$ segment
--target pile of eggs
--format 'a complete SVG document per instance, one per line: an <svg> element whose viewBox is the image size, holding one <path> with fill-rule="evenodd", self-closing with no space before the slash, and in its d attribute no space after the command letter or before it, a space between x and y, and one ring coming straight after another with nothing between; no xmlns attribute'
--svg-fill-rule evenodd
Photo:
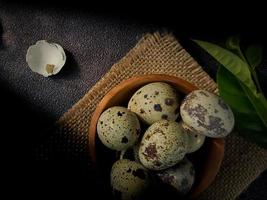
<svg viewBox="0 0 267 200"><path fill-rule="evenodd" d="M126 199L140 199L158 181L171 187L180 195L186 195L191 189L194 183L195 177L195 169L192 163L185 155L198 151L204 143L206 137L219 138L227 136L232 130L234 126L234 117L230 108L219 96L204 90L195 90L182 99L180 94L169 84L162 82L155 82L146 85L137 90L131 98L127 108L119 106L111 107L103 112L100 117L97 124L97 129L98 137L105 146L115 151L120 152L120 158L113 165L111 171L111 187L115 198ZM130 150L132 153L132 157L127 156Z"/></svg>

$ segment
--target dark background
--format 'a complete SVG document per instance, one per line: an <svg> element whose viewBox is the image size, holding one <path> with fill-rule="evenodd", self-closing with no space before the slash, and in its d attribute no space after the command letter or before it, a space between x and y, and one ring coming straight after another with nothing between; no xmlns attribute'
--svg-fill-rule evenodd
<svg viewBox="0 0 267 200"><path fill-rule="evenodd" d="M265 45L265 13L261 9L261 5L251 4L246 7L238 5L216 2L212 7L193 2L172 4L165 2L155 2L148 4L141 2L107 3L103 1L85 2L78 0L74 2L47 1L43 2L23 1L0 1L0 77L1 105L2 147L4 148L3 163L6 189L13 191L8 195L46 196L51 197L57 195L61 197L70 195L81 196L95 190L95 186L84 182L93 179L88 174L86 161L77 160L75 156L75 149L71 149L67 152L61 152L56 144L49 144L49 138L53 137L54 132L53 125L55 121L86 93L108 70L112 65L126 54L146 32L152 32L156 30L172 31L182 44L214 79L218 64L204 52L190 42L191 38L213 41L222 41L228 36L238 34L242 39L244 45L254 41ZM26 49L39 39L47 39L61 44L67 52L67 63L59 74L53 77L45 78L31 72L25 61ZM265 172L241 195L239 199L267 199L267 172ZM263 87L267 91L266 76L267 57L265 53L264 60L259 72ZM50 145L51 152L40 152L36 150L42 145ZM61 147L70 138L62 138Z"/></svg>

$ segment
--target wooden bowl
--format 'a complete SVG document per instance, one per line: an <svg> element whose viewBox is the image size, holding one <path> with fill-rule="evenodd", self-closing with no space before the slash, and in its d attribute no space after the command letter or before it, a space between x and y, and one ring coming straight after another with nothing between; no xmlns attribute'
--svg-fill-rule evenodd
<svg viewBox="0 0 267 200"><path fill-rule="evenodd" d="M133 94L141 87L152 82L165 82L175 87L178 92L185 95L198 88L197 87L182 79L172 76L156 74L158 75L146 75L134 77L126 80L117 85L106 94L97 106L95 111L92 116L89 131L89 151L94 165L101 175L103 179L109 183L110 170L112 165L116 159L115 151L106 148L100 141L97 135L97 122L102 112L108 108L114 106L123 106L127 107L127 104ZM206 189L211 184L219 170L224 154L224 139L219 139L207 138L201 149L188 156L195 166L196 172L196 177L194 185L189 195L190 198L195 198Z"/></svg>

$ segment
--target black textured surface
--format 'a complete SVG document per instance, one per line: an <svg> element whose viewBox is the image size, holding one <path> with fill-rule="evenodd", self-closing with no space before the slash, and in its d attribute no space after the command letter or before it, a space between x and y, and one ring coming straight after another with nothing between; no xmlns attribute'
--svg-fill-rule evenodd
<svg viewBox="0 0 267 200"><path fill-rule="evenodd" d="M1 122L4 131L3 140L7 150L4 165L8 169L6 186L14 188L24 188L22 194L32 194L39 191L43 193L55 191L60 195L73 193L77 195L86 193L90 185L78 184L87 169L75 166L67 160L58 164L54 162L51 166L40 162L41 168L30 167L33 157L32 148L47 138L52 132L47 131L51 125L92 87L111 66L128 52L142 36L146 32L155 30L159 28L165 28L175 32L178 38L181 38L186 49L204 66L206 71L214 77L216 72L216 63L206 55L188 42L188 38L195 37L212 40L221 39L228 35L241 31L247 37L262 37L265 33L251 31L258 27L257 23L252 24L250 31L243 32L243 23L232 30L226 30L217 26L210 31L211 21L204 21L210 17L184 20L187 16L177 12L164 14L157 11L131 10L117 8L113 10L86 9L84 5L76 6L69 5L65 6L50 6L34 3L33 7L31 3L22 4L15 1L11 3L0 2L0 76L1 104L3 108L0 113L5 117ZM30 71L25 61L25 56L28 46L41 39L45 39L60 43L67 52L67 63L59 74L53 77L45 78ZM266 199L266 191L267 181L266 172L245 191L239 199ZM64 181L71 182L69 186L60 190L59 185ZM44 183L34 182L40 178L52 183ZM75 191L71 191L74 185L79 189ZM197 26L201 21L202 29ZM83 177L82 181L86 181L88 177ZM64 154L59 154L63 156L60 160L64 160ZM34 184L34 188L26 187ZM147 14L142 18L140 14ZM31 176L35 176L32 180Z"/></svg>
<svg viewBox="0 0 267 200"><path fill-rule="evenodd" d="M64 12L55 11L57 10L28 8L14 7L1 8L1 15L3 31L1 57L1 67L0 72L1 80L7 83L10 90L32 103L33 106L46 113L55 119L62 115L67 109L81 98L86 92L110 67L114 63L133 47L140 38L144 32L148 31L148 28L141 27L134 24L128 24L124 20L114 21L88 14L73 13L68 11ZM67 63L62 70L57 76L46 78L31 72L25 61L26 52L28 47L40 39L44 39L56 42L63 46L67 54Z"/></svg>

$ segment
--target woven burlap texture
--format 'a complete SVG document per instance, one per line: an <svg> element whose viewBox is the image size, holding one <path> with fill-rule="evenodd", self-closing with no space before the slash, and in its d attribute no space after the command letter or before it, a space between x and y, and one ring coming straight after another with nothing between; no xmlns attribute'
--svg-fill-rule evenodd
<svg viewBox="0 0 267 200"><path fill-rule="evenodd" d="M216 93L218 92L216 83L203 71L201 67L178 42L172 34L165 33L146 34L129 53L117 63L113 65L110 71L104 75L100 81L94 86L90 90L86 95L58 120L57 124L60 128L60 134L66 135L76 141L77 145L75 146L76 152L86 154L88 142L88 131L90 118L95 109L97 104L108 91L123 80L137 75L150 74L166 74L176 76L184 79L194 84L199 88L207 90ZM225 156L220 171L212 185L200 196L200 199L234 199L264 170L267 168L267 152L264 150L232 134L226 138L226 149Z"/></svg>

